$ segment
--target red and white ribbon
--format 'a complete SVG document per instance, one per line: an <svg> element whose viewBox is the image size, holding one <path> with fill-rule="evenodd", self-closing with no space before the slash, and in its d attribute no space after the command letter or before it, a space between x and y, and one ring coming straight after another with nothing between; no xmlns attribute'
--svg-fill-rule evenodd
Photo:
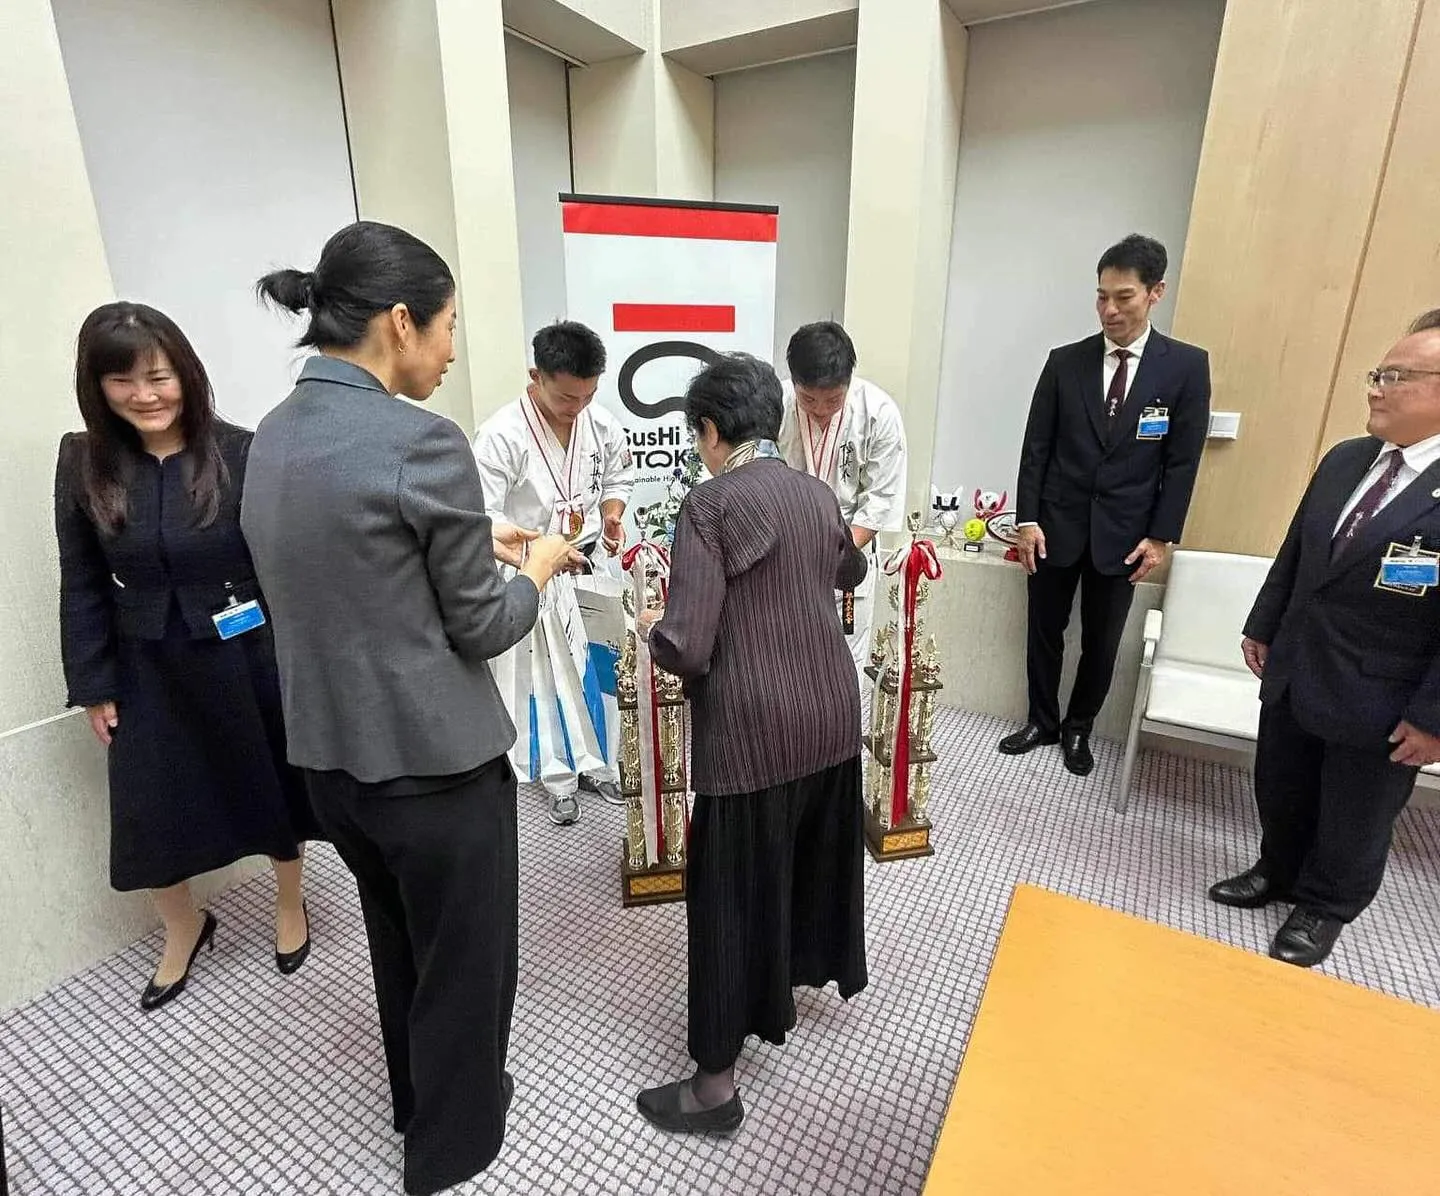
<svg viewBox="0 0 1440 1196"><path fill-rule="evenodd" d="M636 634L637 709L641 763L641 784L644 830L648 863L653 865L665 859L666 844L661 785L663 766L660 749L659 707L656 701L655 666L650 653L648 639ZM621 557L621 565L631 578L637 622L646 607L646 592L652 580L659 586L662 602L668 599L669 553L664 547L646 539L630 547Z"/></svg>
<svg viewBox="0 0 1440 1196"><path fill-rule="evenodd" d="M825 425L817 446L816 439L816 421L802 410L802 435L806 456L807 471L827 484L834 486L832 477L841 437L841 426L846 412L843 405Z"/></svg>
<svg viewBox="0 0 1440 1196"><path fill-rule="evenodd" d="M527 394L521 402L521 410L534 445L540 455L554 487L556 498L548 531L574 538L581 529L567 526L572 516L578 515L582 528L586 512L579 498L578 471L589 412L582 412L572 425L569 444L563 448L533 399Z"/></svg>
<svg viewBox="0 0 1440 1196"><path fill-rule="evenodd" d="M897 623L896 665L899 671L898 707L895 719L894 741L891 746L892 774L891 826L899 825L909 813L910 713L912 695L914 644L918 587L922 578L933 580L939 578L942 572L933 541L913 539L908 545L903 545L886 560L883 569L886 574L897 577L901 588Z"/></svg>

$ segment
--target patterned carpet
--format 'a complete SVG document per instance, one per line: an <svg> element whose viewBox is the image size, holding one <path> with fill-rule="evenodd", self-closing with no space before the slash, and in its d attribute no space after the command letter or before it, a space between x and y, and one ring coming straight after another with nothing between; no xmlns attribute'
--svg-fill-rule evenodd
<svg viewBox="0 0 1440 1196"><path fill-rule="evenodd" d="M1013 885L1027 881L1239 946L1262 951L1284 911L1240 912L1205 902L1205 883L1249 864L1256 845L1248 777L1238 770L1156 754L1142 755L1131 813L1117 818L1107 801L1120 749L1100 743L1096 773L1084 782L1068 775L1054 749L1016 759L997 756L992 743L1009 728L988 717L942 711L937 732L942 758L931 797L939 853L931 860L867 866L870 988L847 1005L831 991L800 996L800 1025L784 1049L751 1043L739 1066L750 1118L732 1140L672 1139L652 1130L632 1108L635 1090L686 1071L683 909L621 910L617 884L621 811L592 800L579 827L554 829L537 792L521 792L521 977L510 1065L519 1083L507 1143L490 1172L455 1193L593 1196L597 1193L919 1193ZM270 957L271 882L263 876L221 898L216 952L199 960L187 994L164 1012L142 1016L135 1001L156 957L157 939L140 942L0 1020L0 1099L14 1196L159 1196L166 1193L399 1193L402 1143L389 1129L389 1107L362 925L352 881L331 851L321 847L312 854L309 901L316 949L298 976L280 978ZM1354 982L1440 1008L1440 948L1435 929L1440 850L1440 811L1412 809L1401 819L1387 883L1375 905L1343 937L1326 971Z"/></svg>

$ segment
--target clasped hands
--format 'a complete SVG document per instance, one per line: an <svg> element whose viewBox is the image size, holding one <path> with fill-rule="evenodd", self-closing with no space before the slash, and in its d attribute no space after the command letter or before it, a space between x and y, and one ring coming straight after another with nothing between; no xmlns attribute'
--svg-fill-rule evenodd
<svg viewBox="0 0 1440 1196"><path fill-rule="evenodd" d="M1132 584L1141 582L1165 560L1167 545L1164 541L1143 537L1125 559L1125 564L1137 566L1128 578ZM1032 575L1036 572L1039 560L1046 558L1046 540L1044 530L1037 524L1029 524L1018 529L1016 549L1020 562L1027 573Z"/></svg>
<svg viewBox="0 0 1440 1196"><path fill-rule="evenodd" d="M1403 719L1389 736L1389 742L1395 746L1389 757L1392 762L1411 767L1419 768L1440 762L1440 737L1421 730ZM1268 658L1269 646L1247 636L1242 639L1242 651L1246 664L1257 678L1262 677Z"/></svg>

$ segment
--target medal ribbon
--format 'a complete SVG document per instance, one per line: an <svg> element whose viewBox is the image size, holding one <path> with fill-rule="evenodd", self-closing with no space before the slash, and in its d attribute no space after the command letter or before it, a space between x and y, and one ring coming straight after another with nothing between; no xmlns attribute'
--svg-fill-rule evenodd
<svg viewBox="0 0 1440 1196"><path fill-rule="evenodd" d="M846 411L843 405L826 424L817 451L815 443L815 421L807 414L802 413L804 420L802 436L805 446L808 472L830 485L840 439L839 426ZM832 431L835 435L831 440Z"/></svg>
<svg viewBox="0 0 1440 1196"><path fill-rule="evenodd" d="M567 514L579 513L582 520L582 528L571 529L568 524L560 529L565 538L573 538L583 527L583 511L576 499L576 477L585 416L583 412L573 425L569 444L561 454L561 465L558 474L555 467L551 445L560 450L558 439L543 418L533 398L527 393L521 406L528 430L552 480L558 499L556 506Z"/></svg>

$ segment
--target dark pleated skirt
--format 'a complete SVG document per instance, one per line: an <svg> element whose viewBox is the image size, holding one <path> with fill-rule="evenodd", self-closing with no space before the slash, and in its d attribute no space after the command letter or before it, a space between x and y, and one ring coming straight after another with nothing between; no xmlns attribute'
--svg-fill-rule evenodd
<svg viewBox="0 0 1440 1196"><path fill-rule="evenodd" d="M778 1046L797 1022L792 989L799 985L819 988L834 980L847 1000L867 984L864 929L862 793L859 757L790 783L750 794L696 797L690 835L687 908L689 947L689 1049L700 1068L715 1073L732 1066L750 1033Z"/></svg>
<svg viewBox="0 0 1440 1196"><path fill-rule="evenodd" d="M108 756L111 821L111 884L118 891L165 887L253 855L295 860L304 841L323 837L313 817L301 772L288 764L273 643L268 625L229 641L192 639L175 609L161 641L119 638L118 724Z"/></svg>

